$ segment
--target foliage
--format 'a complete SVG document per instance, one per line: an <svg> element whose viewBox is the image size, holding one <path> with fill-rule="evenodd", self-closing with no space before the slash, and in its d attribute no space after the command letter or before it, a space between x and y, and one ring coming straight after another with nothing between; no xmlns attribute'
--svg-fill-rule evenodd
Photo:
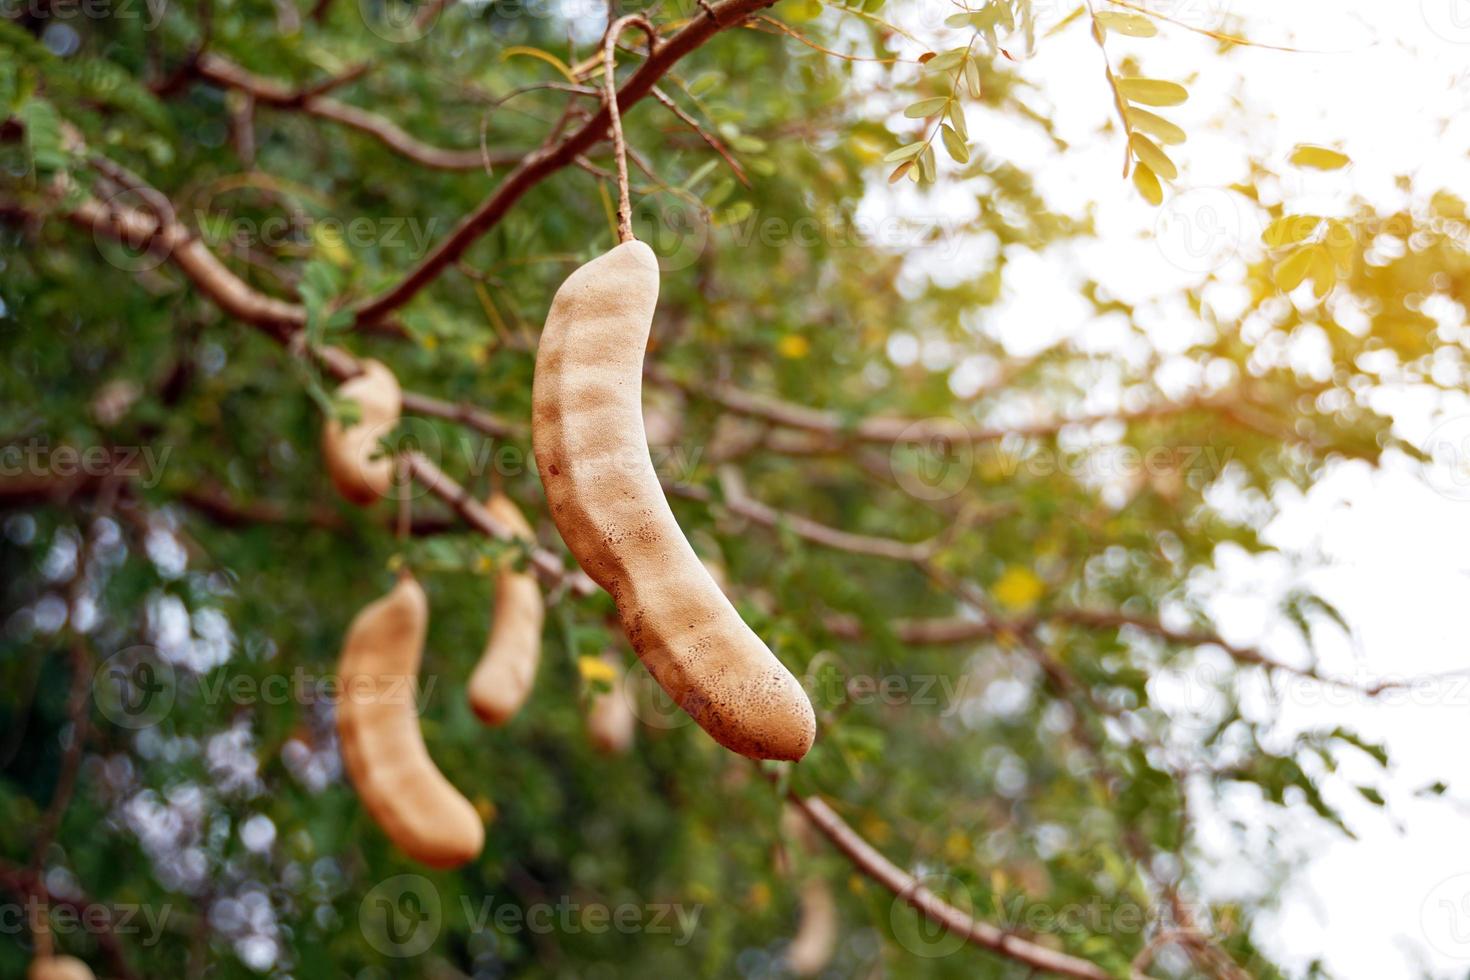
<svg viewBox="0 0 1470 980"><path fill-rule="evenodd" d="M413 417L403 432L478 496L502 485L556 547L525 434L537 327L560 280L613 243L605 145L532 189L400 315L401 332L354 329L350 307L397 282L502 180L505 172L421 168L370 135L292 106L272 106L189 74L192 53L203 49L302 92L365 62L371 70L328 97L388 119L432 146L531 152L568 108L590 114L596 103L554 86L592 54L605 14L588 9L571 21L511 0L444 8L421 38L396 0L322 3L317 13L259 0L203 0L197 5L112 5L97 19L27 15L0 24L3 188L3 438L41 466L0 481L4 656L0 662L2 883L19 895L74 735L68 697L80 665L128 665L135 645L155 646L174 677L172 710L134 731L91 702L77 789L41 859L53 897L168 913L158 935L117 932L122 957L138 976L775 975L796 919L796 885L780 853L780 795L757 769L651 705L632 755L599 757L583 738L584 665L618 643L606 598L554 597L538 689L513 725L487 732L466 706L463 687L484 640L495 567L526 554L472 534L434 497L416 497L415 514L435 532L398 544L387 511L356 512L335 500L316 453L331 381L264 332L229 318L162 257L95 236L63 216L87 192L147 211L148 197L103 179L92 153L144 175L236 275L256 291L301 302L309 344L334 343L391 364L407 389L491 410L515 431L494 441L445 419ZM1218 315L1201 285L1180 297L1195 319L1166 356L1153 349L1132 308L1092 282L1084 295L1145 357L1083 339L1020 358L987 325L1011 260L1091 236L1087 217L1053 213L1007 150L967 123L966 106L1012 115L1050 135L1009 60L1042 43L1027 0L991 1L950 18L962 41L915 63L869 65L828 51L880 53L892 35L875 6L773 9L789 30L729 29L683 59L661 85L744 169L745 184L703 138L650 98L624 114L635 168L636 230L665 260L647 400L674 432L655 452L681 523L702 553L725 567L743 616L811 687L821 722L817 748L781 780L826 799L876 846L969 912L1120 975L1177 916L1167 896L1198 907L1199 928L1247 976L1278 976L1251 939L1269 892L1211 906L1201 885L1190 813L1240 794L1349 829L1328 801L1340 752L1382 752L1342 729L1283 743L1239 695L1249 676L1292 677L1219 642L1195 583L1225 546L1260 554L1275 491L1312 486L1332 461L1401 452L1367 394L1385 376L1448 387L1464 356L1434 305L1470 293L1465 204L1447 193L1402 214L1294 215L1267 194L1268 170L1230 193L1269 222L1262 246L1242 245L1244 309ZM463 872L426 874L392 852L342 780L326 693L345 624L408 561L432 597L423 725L435 760L489 820L487 854ZM829 849L794 858L837 884L842 927L836 976L1026 977L1028 969L982 950L940 948L895 899ZM1184 101L1182 84L1109 68L1135 183L1157 205L1184 131L1152 110ZM411 959L386 956L364 924L380 888L400 874L425 874L444 909L436 943ZM129 480L57 480L62 446L137 452ZM790 515L867 537L936 545L914 562L826 547ZM735 410L732 389L812 407L832 424L804 432ZM947 419L971 436L922 442L862 438L864 420ZM1120 8L1086 19L1097 40L1159 42L1156 20ZM1212 953L1165 942L1152 976L1230 975ZM864 203L903 175L922 179L911 209L874 230ZM904 632L909 621L947 617L990 625L959 642L927 643ZM1313 629L1344 621L1327 603L1302 593L1281 614L1302 626L1308 670ZM913 259L935 241L980 256L959 278L931 275ZM547 931L507 926L494 911L568 906ZM1191 677L1207 707L1186 711L1158 691L1163 674ZM70 932L56 941L102 968L111 957L102 936ZM637 907L640 930L595 929L587 908ZM0 973L17 976L30 953L25 935L0 942ZM1055 926L1064 910L1100 907L1142 918ZM1303 147L1293 167L1344 167L1327 148ZM770 528L739 515L746 496L781 512ZM648 912L655 905L698 913L689 934ZM661 28L704 15L696 5L660 7ZM1326 363L1304 367L1288 351L1311 340ZM937 183L936 135L956 167Z"/></svg>

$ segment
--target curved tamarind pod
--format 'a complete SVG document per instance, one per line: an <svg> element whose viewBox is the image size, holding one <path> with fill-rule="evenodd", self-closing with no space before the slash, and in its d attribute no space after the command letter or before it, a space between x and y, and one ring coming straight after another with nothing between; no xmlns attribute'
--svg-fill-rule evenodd
<svg viewBox="0 0 1470 980"><path fill-rule="evenodd" d="M489 725L503 725L520 710L532 690L540 658L545 609L542 595L534 574L505 567L498 574L492 626L484 652L469 681L468 696L471 707L482 721ZM514 503L501 493L487 500L485 507L495 518L513 530L517 537L534 540L534 532Z"/></svg>
<svg viewBox="0 0 1470 980"><path fill-rule="evenodd" d="M800 892L800 915L797 930L785 952L786 965L794 975L804 977L819 974L830 961L838 939L838 918L836 904L828 882L820 877L810 877L803 882Z"/></svg>
<svg viewBox="0 0 1470 980"><path fill-rule="evenodd" d="M446 780L427 752L420 727L415 697L429 608L423 589L411 575L403 574L391 592L362 609L349 627L338 668L342 696L336 719L345 767L366 809L385 834L408 856L434 868L454 868L477 856L484 845L484 828L473 805Z"/></svg>
<svg viewBox="0 0 1470 980"><path fill-rule="evenodd" d="M800 887L800 910L797 930L785 952L785 961L788 969L796 976L812 976L821 972L830 961L838 940L839 922L836 902L828 882L817 874L807 873ZM818 841L817 832L806 815L788 803L783 809L781 822L782 836L805 856L817 851ZM794 855L788 853L784 873L790 873Z"/></svg>
<svg viewBox="0 0 1470 980"><path fill-rule="evenodd" d="M658 292L658 264L649 246L635 240L620 245L572 273L555 295L539 344L533 388L533 441L537 464L556 527L585 572L612 595L624 630L650 674L687 713L724 747L753 758L800 760L815 738L815 714L800 684L741 618L705 570L674 519L650 460L641 410L642 363Z"/></svg>
<svg viewBox="0 0 1470 980"><path fill-rule="evenodd" d="M94 980L94 974L82 960L66 955L37 957L31 961L27 973L27 980Z"/></svg>
<svg viewBox="0 0 1470 980"><path fill-rule="evenodd" d="M596 749L605 754L623 754L631 748L636 732L637 719L630 700L631 696L626 684L626 675L621 658L609 652L604 654L602 660L612 668L610 680L611 690L592 695L586 718L586 728L589 739Z"/></svg>
<svg viewBox="0 0 1470 980"><path fill-rule="evenodd" d="M342 496L356 505L365 506L386 495L392 485L394 464L391 456L377 455L379 440L394 430L401 413L402 395L397 379L385 365L375 360L363 360L363 373L344 382L337 390L337 398L356 402L360 410L360 418L346 429L335 417L326 420L323 435L323 454L331 479Z"/></svg>

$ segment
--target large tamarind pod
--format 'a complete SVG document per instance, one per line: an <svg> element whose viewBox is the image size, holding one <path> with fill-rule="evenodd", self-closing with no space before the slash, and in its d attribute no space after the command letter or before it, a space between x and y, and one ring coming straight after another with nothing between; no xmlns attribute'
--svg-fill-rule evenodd
<svg viewBox="0 0 1470 980"><path fill-rule="evenodd" d="M428 603L423 589L411 575L404 574L386 596L364 607L349 627L339 664L340 702L336 718L345 768L368 813L389 838L408 856L434 868L456 867L478 856L484 844L484 828L474 806L449 783L428 754L420 727L416 702L417 682L428 619Z"/></svg>
<svg viewBox="0 0 1470 980"><path fill-rule="evenodd" d="M402 396L398 381L391 371L378 360L364 360L362 364L363 372L342 384L336 392L338 399L354 401L359 407L359 418L346 428L336 418L327 418L323 434L323 454L330 477L341 495L355 505L366 506L387 494L393 482L394 460L379 452L379 441L393 431L401 414Z"/></svg>
<svg viewBox="0 0 1470 980"><path fill-rule="evenodd" d="M27 972L27 980L94 980L94 974L82 960L66 955L54 955L34 958L31 962Z"/></svg>
<svg viewBox="0 0 1470 980"><path fill-rule="evenodd" d="M480 719L490 725L503 725L519 711L531 693L540 660L545 608L540 588L533 573L506 567L498 573L492 625L486 647L470 678L468 692L470 705ZM534 532L514 503L502 494L495 494L487 501L485 507L497 520L511 528L517 537L533 540Z"/></svg>
<svg viewBox="0 0 1470 980"><path fill-rule="evenodd" d="M536 461L556 527L585 572L614 597L622 627L650 674L701 727L726 748L752 758L796 760L804 756L815 738L815 714L799 682L742 619L705 570L678 525L663 494L649 454L641 408L642 364L658 293L658 264L649 246L635 240L621 244L573 272L555 295L540 341L535 368L532 417Z"/></svg>

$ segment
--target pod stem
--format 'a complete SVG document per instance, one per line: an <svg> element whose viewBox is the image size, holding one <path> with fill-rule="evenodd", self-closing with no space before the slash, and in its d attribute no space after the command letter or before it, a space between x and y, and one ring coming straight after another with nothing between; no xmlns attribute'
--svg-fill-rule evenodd
<svg viewBox="0 0 1470 980"><path fill-rule="evenodd" d="M614 21L607 31L603 45L604 77L604 94L609 115L616 161L619 198L617 209L618 233L620 244L635 240L631 224L631 208L626 143L622 127L616 87L615 66L615 50L618 38L627 28L634 27L644 32L648 39L650 57L656 46L657 33L651 23L641 14L631 14Z"/></svg>

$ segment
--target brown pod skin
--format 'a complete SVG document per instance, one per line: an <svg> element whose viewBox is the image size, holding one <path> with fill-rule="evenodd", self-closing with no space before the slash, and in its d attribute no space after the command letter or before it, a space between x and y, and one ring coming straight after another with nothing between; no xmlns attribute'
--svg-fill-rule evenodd
<svg viewBox="0 0 1470 980"><path fill-rule="evenodd" d="M488 725L497 726L507 723L521 708L531 693L540 659L545 607L539 586L533 573L506 567L498 575L491 631L482 657L472 673L468 688L469 703L478 717ZM534 531L511 500L502 494L496 494L486 502L485 509L522 539L534 540Z"/></svg>
<svg viewBox="0 0 1470 980"><path fill-rule="evenodd" d="M349 626L339 664L341 698L336 719L345 767L367 811L387 836L409 857L433 868L453 868L478 856L484 844L484 828L474 806L447 781L428 754L420 728L415 697L428 616L428 603L423 589L412 576L404 574L389 594L364 608Z"/></svg>
<svg viewBox="0 0 1470 980"><path fill-rule="evenodd" d="M631 747L635 738L637 721L630 699L631 695L627 688L625 669L621 658L611 653L603 654L603 660L613 666L615 672L610 691L592 694L586 718L586 729L591 744L600 752L611 755L626 753Z"/></svg>
<svg viewBox="0 0 1470 980"><path fill-rule="evenodd" d="M402 401L400 385L391 371L379 361L366 360L362 362L363 373L346 381L337 391L337 398L356 402L360 410L359 420L346 429L334 417L326 420L323 435L323 453L329 474L339 493L347 500L359 506L366 506L387 495L393 481L394 462L390 456L378 454L380 440L392 432L400 418Z"/></svg>
<svg viewBox="0 0 1470 980"><path fill-rule="evenodd" d="M84 962L74 957L63 955L39 957L31 961L27 973L27 980L94 980L94 974Z"/></svg>
<svg viewBox="0 0 1470 980"><path fill-rule="evenodd" d="M576 270L556 293L540 341L535 368L532 416L535 456L553 519L566 544L587 574L613 596L623 628L649 673L687 713L719 743L739 754L758 759L797 760L805 755L815 738L815 716L802 686L740 617L705 569L674 520L649 456L641 407L642 364L658 293L658 262L648 245L630 240Z"/></svg>

